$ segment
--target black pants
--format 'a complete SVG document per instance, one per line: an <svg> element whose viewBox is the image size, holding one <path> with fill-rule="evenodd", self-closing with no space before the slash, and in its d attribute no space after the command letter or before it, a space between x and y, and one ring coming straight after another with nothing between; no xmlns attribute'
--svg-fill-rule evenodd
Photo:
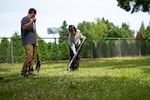
<svg viewBox="0 0 150 100"><path fill-rule="evenodd" d="M80 60L80 49L77 55L74 59L70 67L70 68L74 70L78 69ZM71 61L74 55L74 54L71 48L70 49L70 61ZM75 46L76 50L77 51L80 45L79 46Z"/></svg>

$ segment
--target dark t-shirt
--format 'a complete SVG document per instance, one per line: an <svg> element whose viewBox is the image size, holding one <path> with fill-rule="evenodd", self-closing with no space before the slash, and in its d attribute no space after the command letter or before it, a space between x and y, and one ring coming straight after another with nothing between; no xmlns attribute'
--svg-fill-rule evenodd
<svg viewBox="0 0 150 100"><path fill-rule="evenodd" d="M28 23L32 20L28 17L24 17L23 19L22 17L21 24L21 33L22 43L23 45L28 44L36 44L36 37L34 32L33 25L32 25L27 29L23 29L23 25Z"/></svg>

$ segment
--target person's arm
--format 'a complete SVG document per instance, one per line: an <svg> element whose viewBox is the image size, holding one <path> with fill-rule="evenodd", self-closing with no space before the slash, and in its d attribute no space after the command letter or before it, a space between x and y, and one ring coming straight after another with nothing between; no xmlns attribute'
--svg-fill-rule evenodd
<svg viewBox="0 0 150 100"><path fill-rule="evenodd" d="M23 29L28 29L36 20L36 18L32 18L32 20L31 21L27 23L22 26Z"/></svg>
<svg viewBox="0 0 150 100"><path fill-rule="evenodd" d="M79 29L80 38L82 38L84 42L86 40L86 36L83 36L80 31Z"/></svg>

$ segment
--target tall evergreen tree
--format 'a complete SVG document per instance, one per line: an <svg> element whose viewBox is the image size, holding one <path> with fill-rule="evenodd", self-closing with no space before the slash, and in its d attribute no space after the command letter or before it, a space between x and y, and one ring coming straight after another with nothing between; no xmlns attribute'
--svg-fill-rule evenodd
<svg viewBox="0 0 150 100"><path fill-rule="evenodd" d="M5 38L2 38L0 45L0 63L5 63L10 62L11 57L10 54L11 56L10 48L10 44L7 38L3 37Z"/></svg>
<svg viewBox="0 0 150 100"><path fill-rule="evenodd" d="M18 32L15 32L12 37L11 39L12 39L11 43L12 41L13 50L14 62L22 62L24 58L24 48L23 48L20 35L18 35Z"/></svg>
<svg viewBox="0 0 150 100"><path fill-rule="evenodd" d="M55 43L51 43L50 51L49 56L50 54L50 59L53 60L58 60L58 51L57 44Z"/></svg>
<svg viewBox="0 0 150 100"><path fill-rule="evenodd" d="M147 38L146 33L147 35L145 27L144 22L142 22L140 27L139 31L145 39L146 36ZM148 31L148 33L149 33L149 32Z"/></svg>
<svg viewBox="0 0 150 100"><path fill-rule="evenodd" d="M43 40L41 38L38 42L39 45L38 50L38 55L39 53L40 60L44 61L45 60L50 60L50 57L49 54L50 56L49 51L49 45Z"/></svg>
<svg viewBox="0 0 150 100"><path fill-rule="evenodd" d="M148 26L147 26L143 35L144 38L150 39L150 25Z"/></svg>
<svg viewBox="0 0 150 100"><path fill-rule="evenodd" d="M122 23L122 25L120 29L120 37L123 38L133 38L134 37L134 33L133 32L130 28L128 24L124 23Z"/></svg>
<svg viewBox="0 0 150 100"><path fill-rule="evenodd" d="M140 27L139 31L143 33L145 32L145 27L144 22L142 22Z"/></svg>
<svg viewBox="0 0 150 100"><path fill-rule="evenodd" d="M59 59L64 60L70 59L69 58L69 47L67 42L65 41L61 42L63 43L59 43Z"/></svg>
<svg viewBox="0 0 150 100"><path fill-rule="evenodd" d="M68 34L67 26L67 22L65 21L63 21L63 26L62 24L61 29L59 33L60 37L59 39L59 43L64 42L62 41L66 41Z"/></svg>

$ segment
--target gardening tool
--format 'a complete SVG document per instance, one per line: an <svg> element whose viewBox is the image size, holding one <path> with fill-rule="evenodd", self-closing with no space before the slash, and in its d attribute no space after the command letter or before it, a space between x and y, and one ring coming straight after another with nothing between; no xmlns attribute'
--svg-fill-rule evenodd
<svg viewBox="0 0 150 100"><path fill-rule="evenodd" d="M38 59L38 55L37 53L37 57L36 68L37 72L39 73L41 64L39 58Z"/></svg>
<svg viewBox="0 0 150 100"><path fill-rule="evenodd" d="M34 25L33 28L34 26L34 30L36 37L36 45L35 45L37 56L36 65L36 69L39 74L41 64L38 56L38 38L36 28L36 23L32 24Z"/></svg>

